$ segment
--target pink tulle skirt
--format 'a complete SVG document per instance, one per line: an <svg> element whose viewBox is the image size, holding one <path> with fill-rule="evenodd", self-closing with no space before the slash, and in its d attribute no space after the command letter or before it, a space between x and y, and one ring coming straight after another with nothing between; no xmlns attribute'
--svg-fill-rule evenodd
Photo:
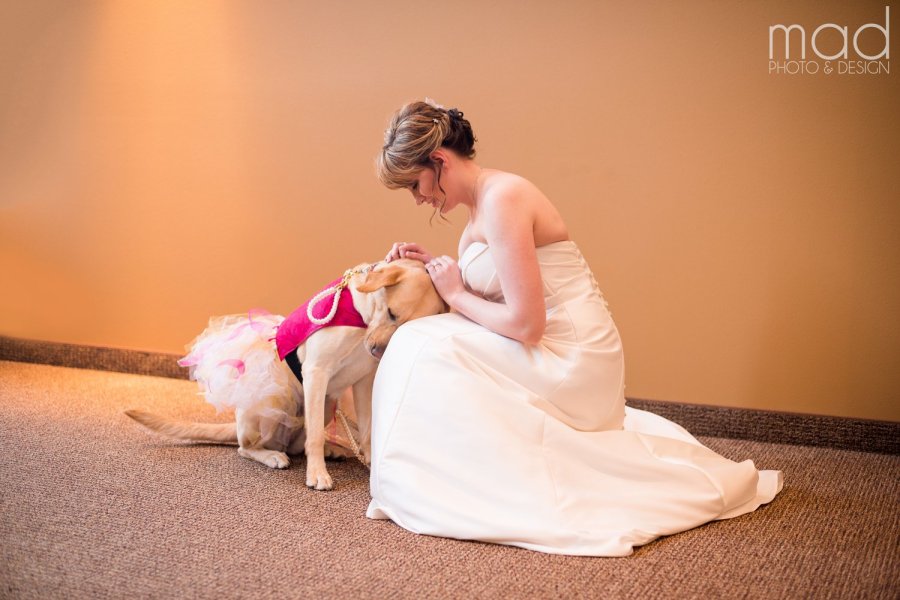
<svg viewBox="0 0 900 600"><path fill-rule="evenodd" d="M276 329L285 318L259 309L254 309L247 313L214 317L210 318L207 328L188 345L188 354L178 361L179 365L189 367L191 379L197 381L201 389L200 394L219 411L227 409L248 409L261 399L275 395L282 396L294 396L298 402L302 400L302 389L290 371L284 368L276 353L274 339Z"/></svg>

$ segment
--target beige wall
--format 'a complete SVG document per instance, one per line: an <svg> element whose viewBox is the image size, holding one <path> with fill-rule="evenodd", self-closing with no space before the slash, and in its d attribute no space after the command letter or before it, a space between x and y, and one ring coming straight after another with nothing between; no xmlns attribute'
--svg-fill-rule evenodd
<svg viewBox="0 0 900 600"><path fill-rule="evenodd" d="M776 23L859 25L884 21L884 4L824 2L353 2L43 1L0 3L0 334L87 344L178 352L202 329L209 315L241 312L257 306L285 314L350 264L381 258L394 240L413 239L453 256L466 214L452 213L453 226L427 226L428 210L414 206L408 194L379 188L371 167L390 113L406 101L427 96L463 110L476 129L480 164L519 173L533 181L557 204L598 277L624 340L629 397L900 420L898 236L898 76L768 76L767 27Z"/></svg>

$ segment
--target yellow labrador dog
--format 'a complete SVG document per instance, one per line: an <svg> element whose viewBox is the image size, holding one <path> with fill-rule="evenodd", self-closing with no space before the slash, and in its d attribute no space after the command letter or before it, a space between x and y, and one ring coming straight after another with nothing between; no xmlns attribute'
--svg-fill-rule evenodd
<svg viewBox="0 0 900 600"><path fill-rule="evenodd" d="M423 263L411 258L376 264L370 269L364 264L355 267L344 291L352 293L352 302L366 326L334 326L317 329L285 360L280 360L272 341L258 330L283 323L284 318L272 315L267 323L264 318L223 321L216 332L211 332L212 325L195 340L193 353L199 357L193 369L205 368L207 364L216 371L213 375L192 371L192 377L205 386L206 399L220 408L226 406L235 408L235 422L223 424L195 423L172 420L138 410L125 411L128 416L153 431L179 439L239 445L238 454L274 468L286 468L290 464L288 455L305 452L307 460L306 485L320 491L334 486L323 459L327 456L348 456L346 449L325 442L326 414L332 414L343 392L351 387L358 424L359 447L367 463L371 458L371 394L377 364L395 330L410 319L447 312L448 307L436 291ZM222 360L217 351L230 343L232 351L243 335L251 340L240 347L240 360ZM213 376L230 366L236 367L235 377L217 380ZM200 343L208 332L215 335L216 344Z"/></svg>

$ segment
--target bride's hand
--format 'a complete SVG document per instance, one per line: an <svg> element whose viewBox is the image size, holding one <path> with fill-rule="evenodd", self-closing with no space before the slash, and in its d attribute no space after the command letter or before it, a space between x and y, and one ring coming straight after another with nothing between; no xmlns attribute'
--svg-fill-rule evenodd
<svg viewBox="0 0 900 600"><path fill-rule="evenodd" d="M408 258L418 260L424 263L432 262L432 257L425 248L416 243L396 242L392 247L385 259L386 262L401 258Z"/></svg>
<svg viewBox="0 0 900 600"><path fill-rule="evenodd" d="M426 263L426 270L429 274L436 289L440 296L449 304L454 295L466 290L457 261L446 255L442 255L433 259Z"/></svg>

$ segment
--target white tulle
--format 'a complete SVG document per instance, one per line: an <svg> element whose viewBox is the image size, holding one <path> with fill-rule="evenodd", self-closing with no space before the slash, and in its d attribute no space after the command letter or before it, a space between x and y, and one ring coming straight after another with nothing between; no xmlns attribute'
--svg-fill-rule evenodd
<svg viewBox="0 0 900 600"><path fill-rule="evenodd" d="M201 388L200 394L219 411L229 409L250 408L261 399L271 396L293 395L296 384L292 381L293 375L281 365L276 353L273 337L278 326L285 318L277 314L244 314L211 317L207 328L188 345L189 353L178 363L189 367L191 378L199 383Z"/></svg>

